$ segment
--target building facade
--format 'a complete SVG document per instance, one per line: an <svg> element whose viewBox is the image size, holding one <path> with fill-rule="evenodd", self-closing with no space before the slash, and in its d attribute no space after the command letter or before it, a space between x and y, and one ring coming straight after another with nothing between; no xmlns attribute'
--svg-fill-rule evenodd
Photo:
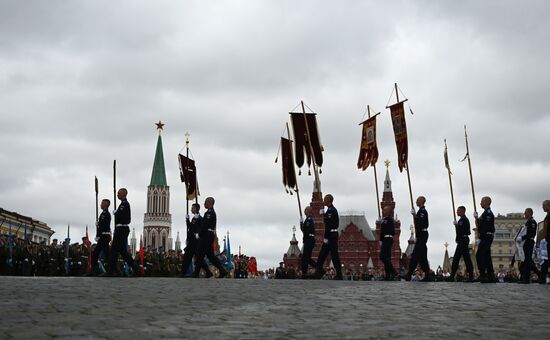
<svg viewBox="0 0 550 340"><path fill-rule="evenodd" d="M27 234L26 238L33 242L46 245L50 244L50 238L55 232L45 223L23 215L0 208L0 234L17 234L17 237L21 239L25 239L25 233Z"/></svg>
<svg viewBox="0 0 550 340"><path fill-rule="evenodd" d="M339 253L344 272L360 273L369 269L379 270L383 268L383 265L379 258L380 252L380 232L381 224L377 224L375 229L371 228L364 214L352 213L340 213L339 218L339 238L338 243ZM313 251L312 258L316 260L323 242L324 236L324 223L319 211L323 206L321 200L322 194L314 192L311 204L313 211L315 226L315 235L316 243ZM300 248L293 232L293 236L290 242L290 246L288 250L283 256L283 261L286 268L290 267L299 268L301 253ZM392 250L392 263L396 269L400 269L401 249L399 244L400 232L400 221L396 219L394 242ZM384 192L381 207L390 206L393 210L395 207L391 186L391 181L389 175L389 171L387 171L384 183ZM325 266L332 266L330 255L326 261Z"/></svg>
<svg viewBox="0 0 550 340"><path fill-rule="evenodd" d="M172 249L171 223L172 224L170 209L170 190L167 184L161 134L162 125L159 121L157 125L159 131L150 184L147 191L147 210L144 216L144 227L143 231L144 245L144 249L157 250L161 248L168 250Z"/></svg>

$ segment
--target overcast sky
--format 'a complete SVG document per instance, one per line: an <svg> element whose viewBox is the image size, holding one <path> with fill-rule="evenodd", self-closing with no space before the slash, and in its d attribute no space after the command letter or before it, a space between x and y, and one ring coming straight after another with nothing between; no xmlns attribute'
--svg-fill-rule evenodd
<svg viewBox="0 0 550 340"><path fill-rule="evenodd" d="M318 125L325 150L322 180L322 193L332 193L341 215L349 210L364 211L371 226L377 217L372 168L363 173L356 168L361 129L358 125L368 104L381 113L378 120L380 187L384 177L383 160L389 159L398 216L402 222L401 246L404 251L411 222L406 173L399 173L389 111L385 109L394 82L398 82L415 114L407 116L413 196L426 195L430 219L429 257L433 268L442 263L445 240L453 245L454 235L447 175L443 161L443 139L447 137L457 204L465 204L471 218L472 204L467 164L458 162L465 154L463 124L468 126L477 197L492 195L494 213L522 212L526 207L534 207L536 220L542 220L541 200L550 198L548 149L550 120L547 98L550 70L548 1L475 1L346 1L337 3L325 1L117 1L0 1L0 207L44 221L56 231L53 238L64 238L67 222L72 226L74 240L84 235L85 224L94 226L94 175L100 179L100 197L112 198L112 159L118 159L118 185L127 187L132 208L132 226L141 234L157 134L154 121L164 121L163 143L173 218L173 237L184 230L185 203L184 188L179 179L176 154L183 148L186 130L191 134L191 148L197 163L201 193L217 199L218 233L230 230L233 250L241 244L244 253L258 257L259 268L276 266L288 248L292 225L299 223L295 198L286 194L281 182L280 164L273 163L288 114L301 100L318 113ZM313 177L299 177L303 202L310 202Z"/></svg>

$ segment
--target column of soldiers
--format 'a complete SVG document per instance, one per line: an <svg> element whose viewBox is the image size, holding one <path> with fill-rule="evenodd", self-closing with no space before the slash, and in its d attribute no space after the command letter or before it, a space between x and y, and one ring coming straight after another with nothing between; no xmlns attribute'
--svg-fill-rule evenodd
<svg viewBox="0 0 550 340"><path fill-rule="evenodd" d="M494 215L491 209L492 199L488 196L484 196L480 203L483 210L481 216L477 212L473 213L478 233L476 259L479 271L479 278L475 278L473 265L469 251L470 237L471 233L469 220L466 216L466 209L463 205L457 208L458 221L454 220L456 249L453 258L450 276L447 281L454 281L458 270L460 259L464 260L468 277L464 282L497 283L491 255L491 247L495 232L495 224ZM338 250L338 213L332 203L334 199L332 195L325 195L323 202L327 209L320 212L324 219L325 225L324 239L317 263L310 258L315 244L314 224L311 206L306 207L304 211L306 217L305 221L301 221L301 229L303 233L303 254L301 260L302 278L321 278L325 273L323 265L330 252L336 273L336 279L342 280L342 273ZM532 258L537 230L537 223L533 217L533 211L530 207L525 210L525 232L519 240L523 245L524 258L521 262L519 267L521 275L518 283L530 283L531 271L537 275L541 284L545 284L549 268L550 240L550 200L545 200L542 205L545 215L544 226L540 239L540 247L545 259L539 272ZM428 228L429 224L428 213L425 207L426 198L420 195L416 202L419 211L412 209L410 213L414 216L416 243L409 264L408 271L400 277L410 282L413 274L419 265L425 275L422 281L434 281L434 275L429 266L427 255ZM381 244L380 259L384 266L385 275L384 280L392 281L399 277L391 262L391 251L393 243L394 229L393 210L389 207L384 207L381 223L380 244ZM312 276L307 275L308 269L310 265L316 269Z"/></svg>

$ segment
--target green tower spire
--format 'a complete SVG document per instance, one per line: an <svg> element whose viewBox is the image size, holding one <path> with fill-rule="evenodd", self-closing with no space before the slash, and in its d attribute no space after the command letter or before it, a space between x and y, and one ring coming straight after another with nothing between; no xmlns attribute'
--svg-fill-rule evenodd
<svg viewBox="0 0 550 340"><path fill-rule="evenodd" d="M167 184L165 168L161 136L159 132L157 143L156 150L151 178L150 185L167 186Z"/></svg>

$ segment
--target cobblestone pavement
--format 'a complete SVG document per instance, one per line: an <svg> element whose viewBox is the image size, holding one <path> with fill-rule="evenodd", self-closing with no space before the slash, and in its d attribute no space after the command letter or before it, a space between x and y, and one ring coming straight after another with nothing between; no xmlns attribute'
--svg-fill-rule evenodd
<svg viewBox="0 0 550 340"><path fill-rule="evenodd" d="M0 303L0 338L103 338L111 339L154 338L224 338L228 339L299 338L352 338L363 339L387 337L398 338L486 337L503 339L525 337L549 338L550 334L550 285L488 284L449 283L264 280L145 278L48 278L0 277L2 296Z"/></svg>

